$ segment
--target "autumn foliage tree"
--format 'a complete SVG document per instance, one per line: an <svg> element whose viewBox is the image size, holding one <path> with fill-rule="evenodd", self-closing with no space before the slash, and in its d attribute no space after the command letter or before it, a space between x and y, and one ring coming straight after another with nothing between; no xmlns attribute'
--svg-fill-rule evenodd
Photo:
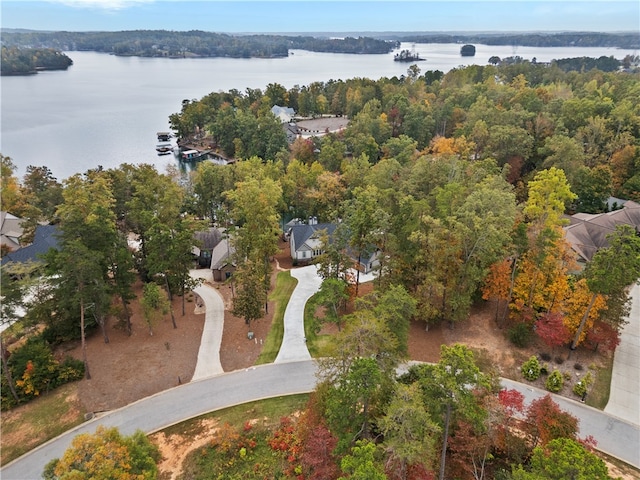
<svg viewBox="0 0 640 480"><path fill-rule="evenodd" d="M489 273L485 279L485 283L482 290L484 300L492 300L496 303L495 320L498 321L501 302L508 301L511 282L511 261L507 258L491 265L489 269Z"/></svg>
<svg viewBox="0 0 640 480"><path fill-rule="evenodd" d="M46 480L87 480L101 478L116 478L120 480L128 480L153 479L157 477L157 468L156 463L160 458L160 452L147 438L143 432L139 431L130 436L122 436L117 428L107 428L99 425L94 434L80 434L74 438L70 448L66 450L62 458L51 461L45 468L43 476Z"/></svg>
<svg viewBox="0 0 640 480"><path fill-rule="evenodd" d="M554 402L548 393L546 396L532 401L527 409L524 426L530 444L533 448L538 445L545 446L553 439L562 438L576 439L578 430L578 419L570 414L561 410L558 404Z"/></svg>
<svg viewBox="0 0 640 480"><path fill-rule="evenodd" d="M563 315L558 312L549 312L551 313L544 314L536 321L535 328L535 332L543 341L546 345L552 348L564 345L570 340L571 333L565 325L563 319Z"/></svg>

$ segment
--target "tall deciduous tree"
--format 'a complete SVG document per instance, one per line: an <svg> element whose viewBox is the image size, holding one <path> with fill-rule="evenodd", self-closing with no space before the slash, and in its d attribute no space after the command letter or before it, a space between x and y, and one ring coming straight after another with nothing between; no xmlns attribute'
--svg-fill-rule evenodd
<svg viewBox="0 0 640 480"><path fill-rule="evenodd" d="M318 327L323 323L332 323L336 325L340 331L342 324L340 310L343 310L349 297L348 292L348 284L344 279L330 277L323 280L319 292L314 296L313 305L323 307L324 312L322 317L315 317Z"/></svg>
<svg viewBox="0 0 640 480"><path fill-rule="evenodd" d="M20 207L21 201L21 194L19 182L17 178L14 174L17 168L10 157L0 154L0 203L4 211L10 212L16 215L21 214L15 210Z"/></svg>
<svg viewBox="0 0 640 480"><path fill-rule="evenodd" d="M559 226L563 224L562 218L567 204L577 197L571 190L563 170L555 167L548 168L550 169L540 171L535 175L534 180L530 181L528 185L529 190L528 199L524 209L524 213L534 227L535 237L545 229Z"/></svg>
<svg viewBox="0 0 640 480"><path fill-rule="evenodd" d="M388 222L388 216L380 207L378 203L380 195L379 189L369 186L363 189L354 189L354 199L347 201L345 208L345 215L343 220L349 237L349 245L357 257L356 288L356 297L358 293L360 275L360 264L362 257L366 252L378 247L379 240Z"/></svg>
<svg viewBox="0 0 640 480"><path fill-rule="evenodd" d="M225 193L232 204L231 214L236 223L237 227L235 234L232 238L236 251L236 258L239 265L245 262L250 262L251 266L247 271L247 279L253 278L253 272L260 272L262 279L262 286L264 293L259 296L265 301L265 311L267 307L266 301L267 293L270 286L270 257L278 251L279 224L278 219L282 196L282 189L277 182L268 177L250 178L236 184L236 189ZM260 172L255 175L259 176Z"/></svg>
<svg viewBox="0 0 640 480"><path fill-rule="evenodd" d="M371 440L371 422L380 411L380 396L382 381L382 373L374 358L356 358L345 375L340 377L338 382L329 386L324 398L325 414L329 428L338 435L338 442L337 451L345 453L357 440L364 439Z"/></svg>
<svg viewBox="0 0 640 480"><path fill-rule="evenodd" d="M403 480L407 479L408 468L412 465L422 464L429 469L436 455L436 438L440 429L430 418L423 405L420 392L417 385L408 385L398 384L395 394L384 416L379 420L379 427L384 436L383 447L388 455L386 471L394 472L394 477Z"/></svg>
<svg viewBox="0 0 640 480"><path fill-rule="evenodd" d="M546 396L532 401L526 411L524 428L530 444L532 448L539 445L544 446L554 439L563 438L576 439L578 428L578 420L570 414L561 410L558 404L552 400L551 396L548 393Z"/></svg>
<svg viewBox="0 0 640 480"><path fill-rule="evenodd" d="M233 300L233 315L244 318L246 324L250 325L252 321L261 318L264 314L263 306L266 304L267 296L264 286L264 278L261 265L252 260L246 260L239 265L234 273L233 280L236 286L236 291Z"/></svg>
<svg viewBox="0 0 640 480"><path fill-rule="evenodd" d="M143 295L140 301L142 306L144 319L149 329L149 334L153 337L153 331L152 327L158 314L163 315L169 312L170 307L168 298L156 283L151 282L144 285L143 290Z"/></svg>
<svg viewBox="0 0 640 480"><path fill-rule="evenodd" d="M140 247L137 253L138 257L138 267L144 281L149 281L149 268L147 264L148 248L147 244L149 233L154 225L161 225L165 231L173 228L179 217L183 200L183 191L169 176L159 174L153 166L147 165L140 165L132 172L130 183L131 193L126 204L125 224L130 230L138 235Z"/></svg>
<svg viewBox="0 0 640 480"><path fill-rule="evenodd" d="M464 417L474 420L482 416L482 410L479 405L475 392L489 387L489 380L480 370L475 363L473 352L466 346L458 344L449 347L444 344L441 348L441 357L438 363L434 365L420 365L416 370L424 396L425 405L431 413L435 421L442 426L443 435L439 475L440 480L444 479L449 432L454 412L461 412Z"/></svg>

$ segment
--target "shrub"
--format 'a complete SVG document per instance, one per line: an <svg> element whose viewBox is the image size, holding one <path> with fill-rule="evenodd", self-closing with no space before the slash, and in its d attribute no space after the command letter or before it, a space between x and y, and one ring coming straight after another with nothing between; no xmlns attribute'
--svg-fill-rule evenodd
<svg viewBox="0 0 640 480"><path fill-rule="evenodd" d="M561 356L556 356L555 359L554 358L556 364L561 365L564 363L564 358Z"/></svg>
<svg viewBox="0 0 640 480"><path fill-rule="evenodd" d="M575 363L574 365L574 369L578 371L582 371L583 370L583 366L579 363Z"/></svg>
<svg viewBox="0 0 640 480"><path fill-rule="evenodd" d="M540 356L541 360L546 361L548 361L547 362L551 360L551 355L549 353L543 352L545 353L541 353Z"/></svg>
<svg viewBox="0 0 640 480"><path fill-rule="evenodd" d="M55 359L49 346L42 336L35 336L30 338L20 347L15 350L8 359L8 365L15 385L18 398L18 402L12 396L3 371L2 376L2 391L1 406L3 410L14 406L19 403L30 400L55 388L69 382L81 379L84 374L84 366L83 362L68 356L60 363Z"/></svg>
<svg viewBox="0 0 640 480"><path fill-rule="evenodd" d="M56 386L57 373L58 365L48 345L40 336L30 338L20 347L13 352L9 359L9 366L19 394L28 398L38 396L42 393L45 393Z"/></svg>
<svg viewBox="0 0 640 480"><path fill-rule="evenodd" d="M558 370L554 370L549 376L545 384L547 390L551 392L556 393L562 390L564 383L564 379L562 374Z"/></svg>
<svg viewBox="0 0 640 480"><path fill-rule="evenodd" d="M526 348L530 343L532 334L531 329L526 323L518 323L508 330L508 334L509 340L516 346L520 348Z"/></svg>
<svg viewBox="0 0 640 480"><path fill-rule="evenodd" d="M530 381L534 381L538 379L540 375L541 368L538 360L536 356L532 356L525 362L524 362L521 368L522 373L525 378Z"/></svg>
<svg viewBox="0 0 640 480"><path fill-rule="evenodd" d="M549 372L548 365L544 364L541 364L540 369L540 374L545 376L549 374Z"/></svg>
<svg viewBox="0 0 640 480"><path fill-rule="evenodd" d="M74 358L70 356L66 356L62 363L59 365L57 379L55 386L59 386L69 382L82 379L85 373L85 369L83 361Z"/></svg>
<svg viewBox="0 0 640 480"><path fill-rule="evenodd" d="M586 394L588 389L593 382L593 378L591 376L591 372L588 372L583 378L574 385L573 389L573 393L579 397L583 398Z"/></svg>

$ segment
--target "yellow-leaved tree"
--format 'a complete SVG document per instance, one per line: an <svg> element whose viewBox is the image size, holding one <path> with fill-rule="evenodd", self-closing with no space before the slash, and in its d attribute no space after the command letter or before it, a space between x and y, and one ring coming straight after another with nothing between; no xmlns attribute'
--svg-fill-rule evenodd
<svg viewBox="0 0 640 480"><path fill-rule="evenodd" d="M55 459L48 463L43 473L43 477L47 480L64 480L71 479L75 480L104 479L110 478L122 480L153 480L157 478L158 471L156 463L160 457L159 450L148 439L143 432L137 431L130 436L122 436L116 427L108 428L99 425L94 434L84 433L75 437L61 459Z"/></svg>

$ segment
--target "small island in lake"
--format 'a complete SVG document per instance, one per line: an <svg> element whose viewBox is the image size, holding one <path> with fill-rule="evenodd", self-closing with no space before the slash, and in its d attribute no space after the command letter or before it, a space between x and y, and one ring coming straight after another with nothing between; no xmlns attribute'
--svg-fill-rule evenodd
<svg viewBox="0 0 640 480"><path fill-rule="evenodd" d="M472 57L475 56L476 51L476 47L474 45L470 44L466 44L461 47L460 52L461 56L468 56Z"/></svg>
<svg viewBox="0 0 640 480"><path fill-rule="evenodd" d="M398 53L394 55L394 61L403 62L425 61L425 59L419 57L419 55L414 51L402 50Z"/></svg>

